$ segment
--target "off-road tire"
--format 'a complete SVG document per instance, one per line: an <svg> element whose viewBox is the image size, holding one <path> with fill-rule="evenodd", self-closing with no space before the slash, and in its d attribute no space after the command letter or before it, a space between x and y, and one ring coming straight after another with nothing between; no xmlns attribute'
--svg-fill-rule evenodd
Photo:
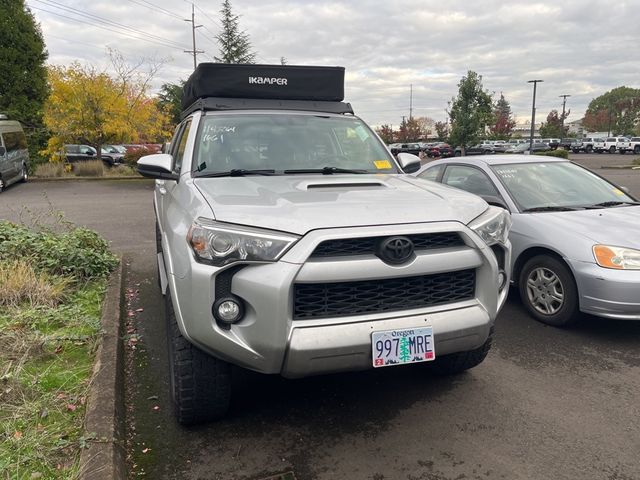
<svg viewBox="0 0 640 480"><path fill-rule="evenodd" d="M455 375L477 366L484 361L492 345L493 333L494 330L492 326L486 342L476 349L464 352L460 352L439 357L430 365L434 372L440 375Z"/></svg>
<svg viewBox="0 0 640 480"><path fill-rule="evenodd" d="M634 151L633 149L634 154L640 154L640 145L636 145L635 147L634 145Z"/></svg>
<svg viewBox="0 0 640 480"><path fill-rule="evenodd" d="M585 148L586 153L592 153L593 149L594 148L590 145L587 145L586 150Z"/></svg>
<svg viewBox="0 0 640 480"><path fill-rule="evenodd" d="M166 294L166 310L171 390L176 418L179 423L185 425L194 425L208 422L226 415L229 408L231 395L231 366L226 362L211 356L200 350L183 337L178 327L171 299L171 294Z"/></svg>
<svg viewBox="0 0 640 480"><path fill-rule="evenodd" d="M615 146L611 146L609 149L609 153L611 154L615 153L616 149L616 147Z"/></svg>
<svg viewBox="0 0 640 480"><path fill-rule="evenodd" d="M554 326L559 327L569 326L577 321L579 317L579 311L578 290L571 272L564 262L558 259L548 255L538 255L528 260L524 265L520 273L518 280L518 287L521 300L530 315L537 320L543 323ZM563 298L563 302L557 311L552 314L544 314L540 312L532 305L527 292L527 280L533 271L540 268L552 273L559 279L561 286Z"/></svg>

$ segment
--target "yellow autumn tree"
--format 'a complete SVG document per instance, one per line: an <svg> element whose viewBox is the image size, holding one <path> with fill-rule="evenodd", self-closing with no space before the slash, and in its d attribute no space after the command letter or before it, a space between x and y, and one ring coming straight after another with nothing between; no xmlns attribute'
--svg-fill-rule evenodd
<svg viewBox="0 0 640 480"><path fill-rule="evenodd" d="M148 95L150 77L143 78L130 69L124 68L124 62L116 63L113 76L100 72L94 67L74 63L67 67L53 66L49 68L48 76L51 94L45 104L44 119L46 126L53 134L44 153L53 161L58 161L62 158L61 150L64 143L86 143L96 148L100 159L102 145L116 143L161 142L171 134L165 130L169 123L166 113L160 108L157 101Z"/></svg>

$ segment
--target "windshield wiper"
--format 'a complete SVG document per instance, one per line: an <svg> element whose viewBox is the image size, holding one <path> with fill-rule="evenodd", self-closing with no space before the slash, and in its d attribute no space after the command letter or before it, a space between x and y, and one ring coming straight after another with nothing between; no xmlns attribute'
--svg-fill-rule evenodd
<svg viewBox="0 0 640 480"><path fill-rule="evenodd" d="M594 207L609 207L623 205L640 205L640 202L628 201L605 201L607 202L603 202L592 205Z"/></svg>
<svg viewBox="0 0 640 480"><path fill-rule="evenodd" d="M536 207L530 208L523 210L523 213L535 212L556 211L574 211L579 210L579 208L564 206L539 206L541 207Z"/></svg>
<svg viewBox="0 0 640 480"><path fill-rule="evenodd" d="M366 170L348 169L337 167L326 166L326 167L315 169L296 169L284 170L284 174L299 174L316 173L320 173L325 175L339 173L365 174L370 172Z"/></svg>
<svg viewBox="0 0 640 480"><path fill-rule="evenodd" d="M228 171L210 173L202 175L199 175L195 178L201 178L224 177L228 176L232 177L236 176L259 175L265 175L263 176L275 175L275 170L271 169L232 169Z"/></svg>

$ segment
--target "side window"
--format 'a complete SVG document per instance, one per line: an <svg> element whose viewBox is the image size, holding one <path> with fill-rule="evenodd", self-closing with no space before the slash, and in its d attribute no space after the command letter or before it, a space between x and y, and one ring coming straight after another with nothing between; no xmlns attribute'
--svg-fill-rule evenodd
<svg viewBox="0 0 640 480"><path fill-rule="evenodd" d="M419 174L418 173L418 177L426 180L435 181L444 167L443 165L439 165L432 167L425 170Z"/></svg>
<svg viewBox="0 0 640 480"><path fill-rule="evenodd" d="M500 196L497 190L487 175L479 169L474 167L458 165L447 166L442 183L464 190L477 195L483 195Z"/></svg>
<svg viewBox="0 0 640 480"><path fill-rule="evenodd" d="M175 143L175 147L172 148L173 157L174 161L173 171L179 173L181 169L185 153L187 140L188 138L191 125L191 119L189 119L184 125ZM172 140L172 146L174 143Z"/></svg>

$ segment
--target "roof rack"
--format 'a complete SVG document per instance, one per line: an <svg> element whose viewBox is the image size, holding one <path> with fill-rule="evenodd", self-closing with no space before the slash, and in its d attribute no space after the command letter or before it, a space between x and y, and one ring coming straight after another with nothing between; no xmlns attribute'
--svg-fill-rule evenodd
<svg viewBox="0 0 640 480"><path fill-rule="evenodd" d="M254 99L212 97L198 99L194 102L181 113L181 119L194 112L200 110L218 111L225 110L283 110L308 111L337 114L354 114L351 104L346 102L303 100Z"/></svg>

